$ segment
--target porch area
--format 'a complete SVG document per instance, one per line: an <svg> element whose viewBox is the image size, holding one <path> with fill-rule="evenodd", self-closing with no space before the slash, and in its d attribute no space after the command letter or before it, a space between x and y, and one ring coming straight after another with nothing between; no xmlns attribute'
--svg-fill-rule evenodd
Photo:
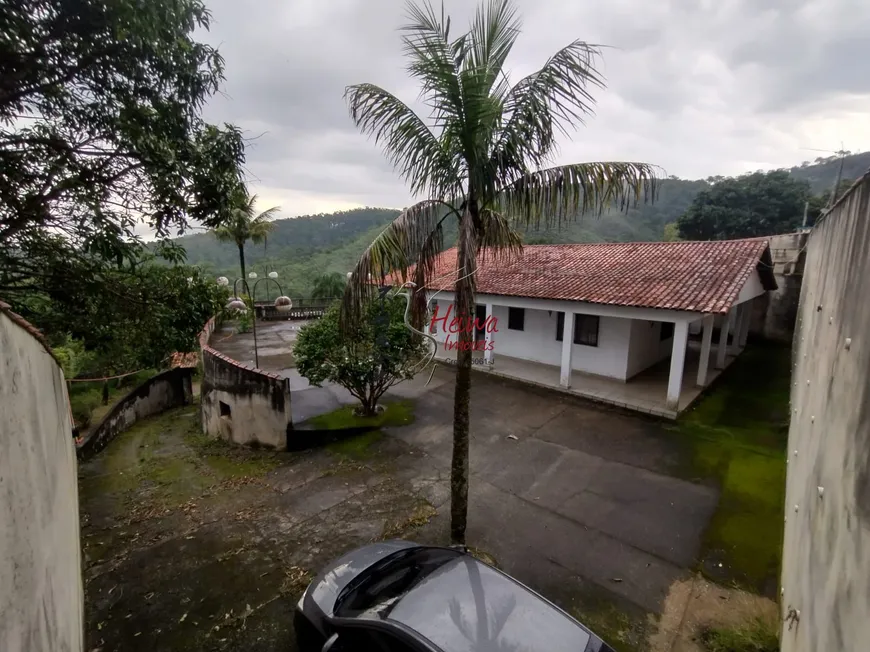
<svg viewBox="0 0 870 652"><path fill-rule="evenodd" d="M483 364L483 353L474 352L475 364L472 369L493 375L515 380L612 405L665 418L674 419L697 399L705 388L696 383L701 360L702 341L688 341L684 369L677 408L669 407L667 398L671 365L670 359L666 359L641 372L626 382L573 370L568 389L560 383L560 367L520 359L498 354L494 355L491 365ZM707 374L707 385L714 381L736 358L736 352L727 354L722 368L715 368L716 349L711 352ZM441 356L439 360L454 362L456 356Z"/></svg>

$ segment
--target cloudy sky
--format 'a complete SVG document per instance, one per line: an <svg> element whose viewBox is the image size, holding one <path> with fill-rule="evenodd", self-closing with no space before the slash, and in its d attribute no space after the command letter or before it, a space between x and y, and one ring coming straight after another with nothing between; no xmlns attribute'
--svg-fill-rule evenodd
<svg viewBox="0 0 870 652"><path fill-rule="evenodd" d="M870 59L870 2L864 0L516 0L525 24L507 65L513 80L534 71L556 50L577 38L608 46L602 66L609 88L597 93L597 114L570 139L562 141L558 162L633 160L659 164L670 174L691 178L788 166L826 154L808 148L870 150L870 77L865 66ZM346 85L363 82L379 84L411 104L419 92L404 70L398 28L405 23L405 0L207 0L215 21L205 39L218 46L226 61L225 92L212 100L206 111L207 120L235 122L252 138L247 164L251 189L261 196L261 208L280 204L283 217L367 206L403 207L413 200L374 144L355 130L341 95ZM470 0L448 0L444 3L456 29L465 28L476 4Z"/></svg>

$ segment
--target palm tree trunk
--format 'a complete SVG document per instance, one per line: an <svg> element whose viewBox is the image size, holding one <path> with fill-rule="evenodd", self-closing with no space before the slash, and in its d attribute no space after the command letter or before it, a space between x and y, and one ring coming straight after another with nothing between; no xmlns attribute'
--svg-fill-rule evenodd
<svg viewBox="0 0 870 652"><path fill-rule="evenodd" d="M240 262L241 276L242 279L246 284L247 280L245 263L244 244L238 244Z"/></svg>
<svg viewBox="0 0 870 652"><path fill-rule="evenodd" d="M458 337L457 367L454 402L453 445L451 472L451 541L455 544L464 544L467 524L469 465L469 409L470 401L473 331L461 327ZM455 312L465 325L470 323L475 305L473 271L476 265L476 247L473 228L460 224L457 260L459 275L455 287ZM467 210L461 219L471 221L471 215Z"/></svg>

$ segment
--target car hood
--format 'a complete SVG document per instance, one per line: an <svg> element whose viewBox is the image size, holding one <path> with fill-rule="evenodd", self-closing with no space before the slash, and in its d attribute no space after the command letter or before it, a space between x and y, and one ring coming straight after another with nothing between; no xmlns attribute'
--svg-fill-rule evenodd
<svg viewBox="0 0 870 652"><path fill-rule="evenodd" d="M365 570L387 556L404 549L418 547L418 544L399 540L391 540L376 543L357 549L341 557L327 565L315 578L309 586L303 599L305 603L312 603L317 606L322 613L328 616L332 615L336 599L343 588Z"/></svg>

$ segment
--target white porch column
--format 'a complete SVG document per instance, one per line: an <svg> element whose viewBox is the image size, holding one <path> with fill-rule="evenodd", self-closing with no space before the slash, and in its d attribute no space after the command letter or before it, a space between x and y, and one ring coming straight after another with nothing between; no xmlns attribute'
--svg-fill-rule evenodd
<svg viewBox="0 0 870 652"><path fill-rule="evenodd" d="M748 336L752 314L752 300L751 300L741 304L744 308L744 317L738 337L739 337L739 345L741 349L745 348Z"/></svg>
<svg viewBox="0 0 870 652"><path fill-rule="evenodd" d="M703 319L703 330L701 351L697 377L697 385L701 387L705 387L707 383L707 377L711 348L714 319L713 315L706 315Z"/></svg>
<svg viewBox="0 0 870 652"><path fill-rule="evenodd" d="M493 356L493 334L488 327L485 331L485 341L484 360L487 365L492 364ZM485 305L486 309L486 320L487 325L491 321L493 313L493 304L488 303Z"/></svg>
<svg viewBox="0 0 870 652"><path fill-rule="evenodd" d="M574 313L565 311L562 344L560 382L561 386L567 389L571 387L572 363L573 342L574 334Z"/></svg>
<svg viewBox="0 0 870 652"><path fill-rule="evenodd" d="M720 329L720 334L717 353L716 368L720 369L724 369L726 360L728 336L733 326L736 311L732 308L725 318Z"/></svg>
<svg viewBox="0 0 870 652"><path fill-rule="evenodd" d="M684 321L679 321L675 323L671 361L667 395L667 405L669 409L676 410L678 409L685 359L688 335L688 322Z"/></svg>

